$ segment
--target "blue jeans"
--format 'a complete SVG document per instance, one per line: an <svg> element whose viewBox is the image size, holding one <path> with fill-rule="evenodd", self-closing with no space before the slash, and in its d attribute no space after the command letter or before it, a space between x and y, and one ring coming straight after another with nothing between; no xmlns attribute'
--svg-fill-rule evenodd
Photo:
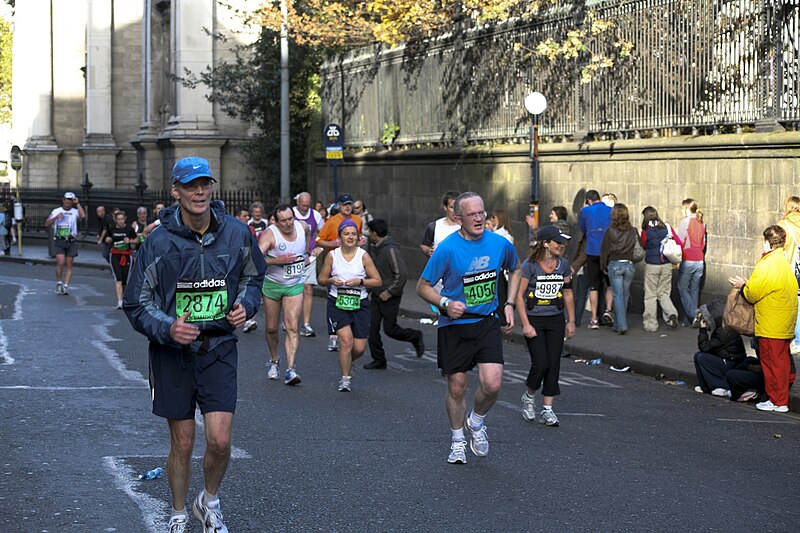
<svg viewBox="0 0 800 533"><path fill-rule="evenodd" d="M630 287L634 277L635 271L635 267L633 263L629 261L610 261L608 265L608 274L610 281L614 303L614 329L618 331L623 331L628 329L626 316L629 298L630 298Z"/></svg>
<svg viewBox="0 0 800 533"><path fill-rule="evenodd" d="M680 266L677 286L685 315L684 321L691 323L697 312L699 304L699 288L704 268L704 261L683 261Z"/></svg>

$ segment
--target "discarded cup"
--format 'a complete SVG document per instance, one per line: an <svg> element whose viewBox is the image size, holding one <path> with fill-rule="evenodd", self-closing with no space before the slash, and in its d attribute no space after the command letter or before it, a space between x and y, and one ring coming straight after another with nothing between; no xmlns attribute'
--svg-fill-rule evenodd
<svg viewBox="0 0 800 533"><path fill-rule="evenodd" d="M575 359L574 362L577 363L587 363L587 360L585 359Z"/></svg>
<svg viewBox="0 0 800 533"><path fill-rule="evenodd" d="M587 365L598 365L602 364L602 360L600 358L596 358L586 362Z"/></svg>
<svg viewBox="0 0 800 533"><path fill-rule="evenodd" d="M420 324L429 325L433 323L433 320L429 318L422 318L419 320Z"/></svg>
<svg viewBox="0 0 800 533"><path fill-rule="evenodd" d="M163 473L163 469L160 467L145 472L138 475L138 478L142 480L150 480L162 477Z"/></svg>
<svg viewBox="0 0 800 533"><path fill-rule="evenodd" d="M681 380L677 380L673 381L672 380L668 380L663 382L666 384L675 385L685 385L685 381Z"/></svg>
<svg viewBox="0 0 800 533"><path fill-rule="evenodd" d="M610 370L617 372L627 372L630 370L630 366L627 366L620 368L613 366L609 366Z"/></svg>

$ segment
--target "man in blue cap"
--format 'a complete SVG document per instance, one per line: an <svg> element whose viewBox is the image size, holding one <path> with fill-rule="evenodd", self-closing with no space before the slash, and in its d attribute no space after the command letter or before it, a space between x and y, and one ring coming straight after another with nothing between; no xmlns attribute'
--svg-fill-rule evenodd
<svg viewBox="0 0 800 533"><path fill-rule="evenodd" d="M204 460L204 489L193 501L193 513L201 521L206 532L224 533L228 531L224 524L217 493L230 460L232 423L237 399L237 355L235 330L256 314L261 300L260 295L266 264L249 229L225 213L222 203L211 199L214 181L207 160L197 157L188 157L178 161L172 169L172 195L177 203L162 212L161 223L143 243L139 249L124 297L124 310L134 328L149 338L150 380L154 414L168 419L171 446L167 462L167 472L172 495L172 511L168 531L184 532L188 518L185 502L188 490L195 433L195 410L198 405L204 418L206 445Z"/></svg>

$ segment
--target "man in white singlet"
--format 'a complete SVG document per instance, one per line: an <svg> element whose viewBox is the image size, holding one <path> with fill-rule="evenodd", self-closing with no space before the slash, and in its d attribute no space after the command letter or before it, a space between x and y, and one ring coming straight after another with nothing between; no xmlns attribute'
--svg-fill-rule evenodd
<svg viewBox="0 0 800 533"><path fill-rule="evenodd" d="M305 268L309 261L306 253L310 227L303 222L296 221L291 206L287 204L279 204L275 209L276 223L262 232L258 244L267 261L267 271L262 288L266 328L266 339L271 358L268 373L269 379L277 379L279 374L278 344L279 340L278 321L283 307L285 332L285 351L287 367L284 380L287 385L297 385L301 380L295 369L295 362L299 341L298 329L303 303L304 278Z"/></svg>
<svg viewBox="0 0 800 533"><path fill-rule="evenodd" d="M303 307L303 323L299 328L299 335L312 338L316 335L310 323L313 306L313 288L317 283L317 268L316 255L310 255L316 247L316 237L324 223L319 213L311 207L311 195L307 192L302 192L296 196L296 205L293 209L296 220L306 223L309 228L309 236L307 250L311 260L306 267L304 278Z"/></svg>
<svg viewBox="0 0 800 533"><path fill-rule="evenodd" d="M445 216L434 221L427 225L420 247L421 251L429 258L437 246L446 238L453 233L457 232L461 227L454 217L454 207L455 201L460 193L456 191L447 191L442 198L442 206Z"/></svg>

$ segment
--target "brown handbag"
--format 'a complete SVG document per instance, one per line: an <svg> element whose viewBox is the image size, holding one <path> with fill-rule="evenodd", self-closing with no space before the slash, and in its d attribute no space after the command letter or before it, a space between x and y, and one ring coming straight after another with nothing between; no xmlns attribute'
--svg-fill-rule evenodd
<svg viewBox="0 0 800 533"><path fill-rule="evenodd" d="M723 327L737 332L743 335L751 336L755 336L754 325L755 319L754 306L747 301L742 294L740 289L733 288L727 298L723 316Z"/></svg>

